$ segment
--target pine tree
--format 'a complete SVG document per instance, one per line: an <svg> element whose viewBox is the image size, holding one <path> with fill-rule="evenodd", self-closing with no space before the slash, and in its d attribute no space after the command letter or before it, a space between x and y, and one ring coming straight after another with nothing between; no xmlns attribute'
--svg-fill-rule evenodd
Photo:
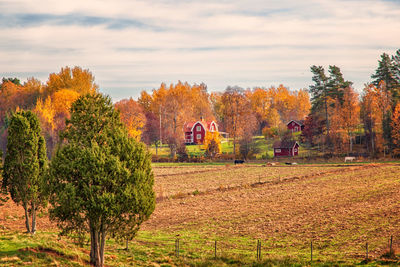
<svg viewBox="0 0 400 267"><path fill-rule="evenodd" d="M329 77L327 83L327 89L329 97L334 98L332 99L338 98L341 104L342 102L343 104L344 89L351 86L352 82L344 80L343 75L341 72L340 68L334 65L332 67L330 64L329 69Z"/></svg>
<svg viewBox="0 0 400 267"><path fill-rule="evenodd" d="M387 92L388 91L391 93L393 98L396 99L400 96L399 93L399 89L400 85L399 83L395 78L395 68L391 59L389 55L385 53L381 54L381 59L382 60L378 61L378 67L375 72L375 74L371 75L371 78L374 79L372 82L376 87L380 86L382 80L385 84Z"/></svg>
<svg viewBox="0 0 400 267"><path fill-rule="evenodd" d="M61 136L65 142L58 149L50 165L50 173L52 188L51 202L52 206L50 212L51 218L57 221L59 227L66 233L74 232L82 235L89 232L91 241L90 258L90 263L96 266L104 266L104 258L105 240L107 235L126 240L132 239L137 232L142 222L148 219L155 207L155 198L153 189L154 177L151 167L151 156L143 144L130 137L119 116L119 112L114 109L110 98L99 94L93 94L80 97L71 107L71 119L66 121L66 129L62 132Z"/></svg>
<svg viewBox="0 0 400 267"><path fill-rule="evenodd" d="M2 187L9 192L13 201L22 205L25 211L25 224L28 233L35 233L36 229L36 211L47 203L47 194L45 176L45 171L47 162L45 142L41 132L38 118L32 111L19 111L12 116L8 130L7 149L4 165L4 172L3 176ZM32 224L28 223L31 216Z"/></svg>
<svg viewBox="0 0 400 267"><path fill-rule="evenodd" d="M397 91L399 97L400 93L400 49L398 49L395 54L396 55L392 56L393 70L393 77L396 82L397 86L396 93ZM394 106L398 101L398 99L394 99Z"/></svg>
<svg viewBox="0 0 400 267"><path fill-rule="evenodd" d="M316 66L314 65L310 68L313 75L312 79L315 84L309 87L311 95L311 104L312 102L311 112L313 115L313 119L326 126L327 136L331 135L330 134L330 124L328 110L329 93L327 85L328 78L325 74L325 69L321 66Z"/></svg>

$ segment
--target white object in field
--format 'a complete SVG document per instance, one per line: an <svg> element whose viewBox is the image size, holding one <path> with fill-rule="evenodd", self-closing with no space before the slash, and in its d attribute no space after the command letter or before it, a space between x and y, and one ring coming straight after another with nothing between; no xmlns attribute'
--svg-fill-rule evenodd
<svg viewBox="0 0 400 267"><path fill-rule="evenodd" d="M353 162L354 159L355 161L355 157L345 157L345 162L349 161L352 162Z"/></svg>

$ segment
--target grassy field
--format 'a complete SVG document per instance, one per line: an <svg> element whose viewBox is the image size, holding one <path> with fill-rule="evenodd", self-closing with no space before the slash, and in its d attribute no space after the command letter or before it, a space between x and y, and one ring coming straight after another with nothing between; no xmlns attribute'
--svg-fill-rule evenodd
<svg viewBox="0 0 400 267"><path fill-rule="evenodd" d="M310 246L313 241L313 266L361 264L365 258L365 246L368 241L370 266L400 263L397 257L388 258L388 241L393 235L393 250L400 250L400 164L341 164L284 166L244 165L240 166L224 165L168 165L154 164L155 186L157 197L157 207L150 220L145 223L128 250L124 250L124 245L108 239L106 250L106 265L113 266L295 266L310 265ZM40 231L34 236L23 234L23 209L9 202L0 209L0 266L34 265L39 266L76 266L87 265L89 250L86 241L80 247L72 237L57 237L57 227L48 220L46 213L41 214L38 225ZM262 243L262 261L256 261L256 251L257 239ZM175 243L178 238L180 243L179 257L176 256ZM217 259L214 258L215 241L217 241Z"/></svg>
<svg viewBox="0 0 400 267"><path fill-rule="evenodd" d="M274 154L273 153L273 146L274 140L270 139L266 140L263 136L254 136L253 138L254 146L256 147L257 151L254 156L254 159L272 159ZM188 155L191 157L195 157L204 156L205 150L203 149L203 145L187 145L186 147ZM221 154L233 154L233 139L224 140L221 144ZM299 153L300 157L312 156L316 156L319 154L314 150L301 146ZM170 148L166 145L161 146L163 147L159 147L157 153L159 157L170 157ZM148 147L150 152L154 155L156 155L156 150L154 144Z"/></svg>

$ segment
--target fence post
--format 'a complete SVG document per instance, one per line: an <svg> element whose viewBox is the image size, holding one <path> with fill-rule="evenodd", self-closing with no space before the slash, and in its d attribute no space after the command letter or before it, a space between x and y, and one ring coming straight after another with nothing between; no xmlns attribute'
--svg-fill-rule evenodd
<svg viewBox="0 0 400 267"><path fill-rule="evenodd" d="M311 240L311 263L313 260L313 243Z"/></svg>
<svg viewBox="0 0 400 267"><path fill-rule="evenodd" d="M214 249L215 247L214 253L214 257L216 260L217 256L217 242L215 239L215 244Z"/></svg>
<svg viewBox="0 0 400 267"><path fill-rule="evenodd" d="M259 241L259 259L261 262L261 241Z"/></svg>
<svg viewBox="0 0 400 267"><path fill-rule="evenodd" d="M175 243L175 247L176 257L179 257L179 239L176 239Z"/></svg>
<svg viewBox="0 0 400 267"><path fill-rule="evenodd" d="M258 259L258 243L259 241L257 239L257 261Z"/></svg>
<svg viewBox="0 0 400 267"><path fill-rule="evenodd" d="M368 263L368 242L366 242L366 260Z"/></svg>
<svg viewBox="0 0 400 267"><path fill-rule="evenodd" d="M390 241L390 254L391 256L393 252L392 247L393 237L391 234Z"/></svg>

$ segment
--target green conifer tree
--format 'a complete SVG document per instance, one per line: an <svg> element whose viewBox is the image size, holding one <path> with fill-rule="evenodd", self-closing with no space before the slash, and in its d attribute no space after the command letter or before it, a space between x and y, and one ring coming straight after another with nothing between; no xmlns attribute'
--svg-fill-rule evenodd
<svg viewBox="0 0 400 267"><path fill-rule="evenodd" d="M3 170L4 168L2 188L10 193L12 200L18 204L22 205L25 211L25 224L28 233L35 233L36 229L36 211L47 204L47 194L45 178L45 171L47 163L46 150L44 138L41 134L41 130L37 116L32 111L20 111L12 115L8 129L7 150ZM29 223L29 218L31 218L32 224Z"/></svg>
<svg viewBox="0 0 400 267"><path fill-rule="evenodd" d="M378 61L378 67L375 72L370 78L375 79L371 82L376 86L378 87L382 81L385 83L386 89L388 91L391 93L393 98L396 99L400 96L399 92L400 86L399 82L395 79L395 74L394 72L395 68L391 59L389 55L385 53L381 54L381 59L382 60Z"/></svg>
<svg viewBox="0 0 400 267"><path fill-rule="evenodd" d="M143 144L129 137L126 129L120 120L119 113L115 110L109 97L98 94L93 94L80 97L71 107L71 119L66 121L66 129L61 135L64 142L58 149L50 165L50 173L52 188L51 202L52 206L50 213L52 219L56 220L63 233L75 232L79 234L90 233L91 246L90 255L90 263L96 266L104 266L104 253L106 236L113 236L125 240L132 239L138 230L142 222L148 219L155 207L155 197L153 189L154 178L151 168L151 156Z"/></svg>

